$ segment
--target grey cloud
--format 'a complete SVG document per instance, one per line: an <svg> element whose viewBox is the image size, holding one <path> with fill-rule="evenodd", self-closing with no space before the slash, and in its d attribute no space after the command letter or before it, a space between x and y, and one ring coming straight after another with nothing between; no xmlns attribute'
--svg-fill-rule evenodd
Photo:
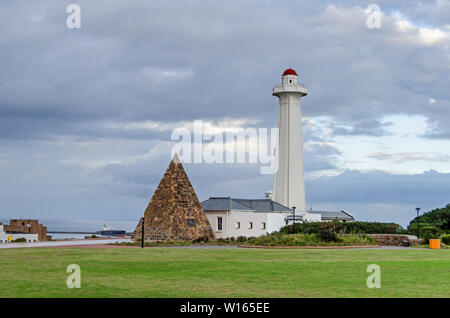
<svg viewBox="0 0 450 318"><path fill-rule="evenodd" d="M304 147L304 168L306 173L310 172L322 170L330 170L337 169L337 166L335 165L336 157L342 153L339 150L333 146L325 144L311 144Z"/></svg>
<svg viewBox="0 0 450 318"><path fill-rule="evenodd" d="M323 155L337 155L341 154L341 151L340 151L334 146L326 144L313 144L305 146L305 149L308 154Z"/></svg>
<svg viewBox="0 0 450 318"><path fill-rule="evenodd" d="M442 140L450 139L450 131L448 132L436 132L423 135L423 137L431 139Z"/></svg>
<svg viewBox="0 0 450 318"><path fill-rule="evenodd" d="M410 153L400 153L382 152L373 153L368 155L368 157L377 159L382 160L391 161L389 162L399 163L411 161L416 161L421 160L431 162L435 161L446 162L450 162L450 157L446 155L439 154L433 153L419 153L421 152L414 153L408 152Z"/></svg>
<svg viewBox="0 0 450 318"><path fill-rule="evenodd" d="M335 177L323 177L311 180L307 184L307 195L312 202L341 202L366 203L423 204L440 206L450 200L448 196L450 189L450 174L440 173L433 170L428 171L421 174L409 175L396 175L381 171L362 172L354 170L349 170Z"/></svg>
<svg viewBox="0 0 450 318"><path fill-rule="evenodd" d="M382 136L391 135L391 133L385 129L391 125L391 123L382 123L377 120L365 120L358 122L350 128L339 126L335 128L333 134L336 135L357 135L378 136Z"/></svg>
<svg viewBox="0 0 450 318"><path fill-rule="evenodd" d="M279 81L280 72L289 65L295 67L310 91L304 102L305 115L328 115L357 126L369 113L376 118L391 113L424 113L440 121L448 118L423 107L428 98L425 94L448 98L448 80L442 67L446 60L446 52L438 47L425 50L389 42L394 31L391 20L386 19L382 29L374 31L365 27L365 16L354 17L367 5L358 2L343 4L348 10L337 7L326 9L327 3L285 1L276 5L269 2L263 5L260 1L236 2L177 2L165 3L138 1L126 4L118 1L81 1L83 24L81 30L68 30L65 26L65 3L58 2L46 5L17 1L7 3L0 14L1 28L8 31L0 40L3 46L1 64L0 113L24 135L67 133L64 128L79 124L94 125L96 120L114 119L118 121L214 118L235 115L246 117L272 113L277 101L270 96L272 86ZM289 43L289 49L280 51L274 43ZM397 8L408 11L412 6L401 1ZM362 128L348 133L376 133ZM33 119L33 125L21 125L30 115ZM387 11L396 8L387 2L381 2ZM179 72L184 75L179 77L163 75ZM149 76L145 70L151 70L156 76ZM1 120L0 125L6 126L6 119ZM287 29L299 31L283 32Z"/></svg>

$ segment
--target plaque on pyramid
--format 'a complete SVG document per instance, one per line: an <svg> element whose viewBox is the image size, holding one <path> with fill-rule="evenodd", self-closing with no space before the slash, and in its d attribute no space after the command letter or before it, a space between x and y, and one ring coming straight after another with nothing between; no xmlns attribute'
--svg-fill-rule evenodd
<svg viewBox="0 0 450 318"><path fill-rule="evenodd" d="M213 231L187 175L176 153L162 178L147 207L144 214L144 241L185 240L215 240L215 236ZM142 217L132 235L136 239L142 238Z"/></svg>

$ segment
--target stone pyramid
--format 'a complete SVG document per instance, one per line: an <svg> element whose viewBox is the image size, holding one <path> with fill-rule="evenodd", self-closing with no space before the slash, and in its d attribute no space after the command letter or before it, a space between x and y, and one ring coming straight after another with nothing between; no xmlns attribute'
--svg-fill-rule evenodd
<svg viewBox="0 0 450 318"><path fill-rule="evenodd" d="M175 154L151 199L149 204L144 213L144 237L145 241L186 240L195 240L200 239L215 240L215 236L213 231L187 175L176 153ZM135 239L141 239L142 217L133 234Z"/></svg>

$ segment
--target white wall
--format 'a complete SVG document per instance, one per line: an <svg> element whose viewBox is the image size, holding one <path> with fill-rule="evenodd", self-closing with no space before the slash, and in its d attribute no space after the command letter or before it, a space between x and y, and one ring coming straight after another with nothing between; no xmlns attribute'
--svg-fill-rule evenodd
<svg viewBox="0 0 450 318"><path fill-rule="evenodd" d="M206 215L211 226L214 231L216 238L226 238L227 236L228 229L227 222L227 213L225 212L205 212ZM218 217L222 217L222 229L220 232L218 229L218 223L217 219Z"/></svg>
<svg viewBox="0 0 450 318"><path fill-rule="evenodd" d="M268 217L268 227L267 232L270 233L274 232L279 230L286 225L285 218L288 216L293 214L289 212L287 213L267 213Z"/></svg>
<svg viewBox="0 0 450 318"><path fill-rule="evenodd" d="M38 234L25 234L21 233L11 234L6 234L0 233L0 244L3 244L8 242L8 237L11 236L13 241L14 240L21 238L26 238L27 242L38 242Z"/></svg>
<svg viewBox="0 0 450 318"><path fill-rule="evenodd" d="M321 222L321 216L322 215L318 214L307 213L304 217L304 219L308 222Z"/></svg>
<svg viewBox="0 0 450 318"><path fill-rule="evenodd" d="M270 233L278 230L285 225L284 218L290 213L273 213L275 212L268 213L260 212L242 211L220 212L205 212L207 217L214 231L217 238L222 238L243 236L248 237L256 237ZM222 231L218 231L218 217L222 217ZM240 228L237 228L237 222L240 222ZM250 230L249 223L252 222L252 227ZM263 228L263 223L265 224L265 228Z"/></svg>

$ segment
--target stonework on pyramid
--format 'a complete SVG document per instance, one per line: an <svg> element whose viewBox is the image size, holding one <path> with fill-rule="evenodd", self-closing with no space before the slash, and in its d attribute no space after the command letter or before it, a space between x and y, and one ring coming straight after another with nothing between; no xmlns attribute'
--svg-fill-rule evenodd
<svg viewBox="0 0 450 318"><path fill-rule="evenodd" d="M206 216L188 177L177 155L175 154L151 199L149 204L144 213L144 241L183 240L215 240L215 235ZM142 217L132 235L136 239L142 238Z"/></svg>

